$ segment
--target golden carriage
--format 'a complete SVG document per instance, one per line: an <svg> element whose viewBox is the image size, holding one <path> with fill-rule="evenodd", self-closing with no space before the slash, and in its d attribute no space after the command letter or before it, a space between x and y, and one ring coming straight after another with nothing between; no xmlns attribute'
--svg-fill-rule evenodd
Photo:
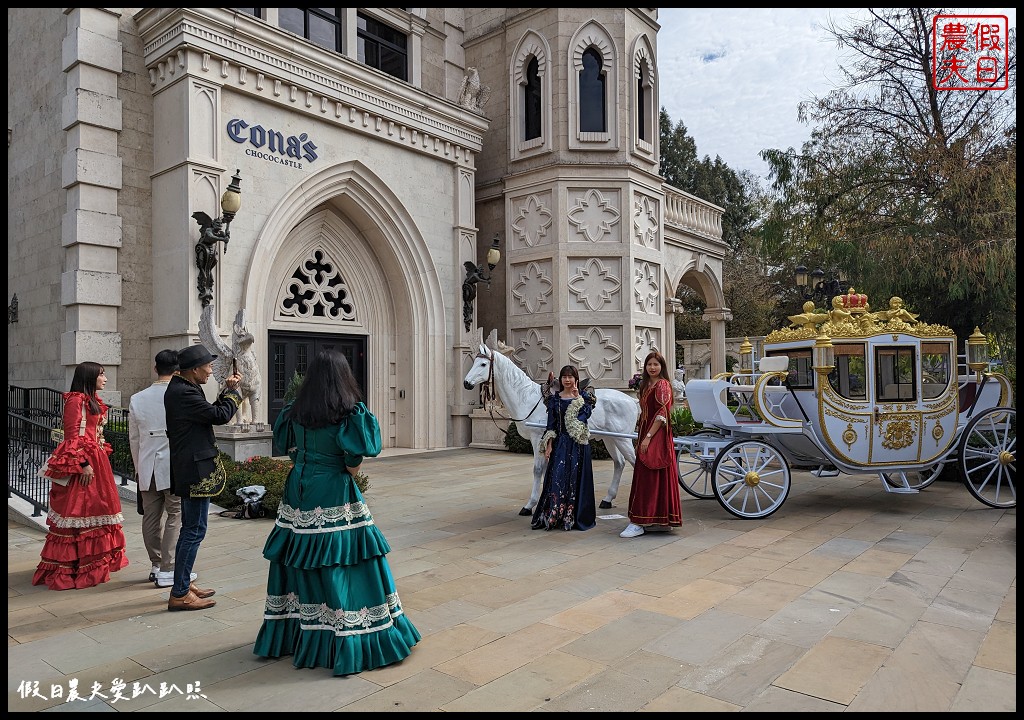
<svg viewBox="0 0 1024 720"><path fill-rule="evenodd" d="M748 345L742 350L740 371L687 382L686 395L694 419L705 428L692 436L677 438L681 488L698 498L716 497L726 510L740 518L764 518L777 510L790 492L791 467L806 467L820 477L844 474L877 474L888 493L916 493L934 482L947 464L954 462L969 492L985 505L998 508L1015 507L1016 415L1011 384L1005 375L990 370L987 340L977 327L959 356L956 337L950 328L921 322L903 306L900 298L891 298L888 309L872 313L867 297L852 290L835 298L829 312L819 312L808 302L801 314L790 317L791 326L771 333L764 342L764 357L754 361Z"/></svg>

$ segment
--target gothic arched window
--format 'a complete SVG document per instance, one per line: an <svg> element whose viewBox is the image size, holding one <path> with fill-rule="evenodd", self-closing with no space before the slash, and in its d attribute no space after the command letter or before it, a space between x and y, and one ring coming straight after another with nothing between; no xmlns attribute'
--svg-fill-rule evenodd
<svg viewBox="0 0 1024 720"><path fill-rule="evenodd" d="M579 74L579 119L581 132L607 132L605 83L606 75L602 67L603 63L601 54L592 47L584 51L582 58L583 67Z"/></svg>
<svg viewBox="0 0 1024 720"><path fill-rule="evenodd" d="M536 57L531 57L526 69L526 83L524 87L524 133L523 140L530 140L541 137L542 104L541 93L541 80L539 72L539 63Z"/></svg>

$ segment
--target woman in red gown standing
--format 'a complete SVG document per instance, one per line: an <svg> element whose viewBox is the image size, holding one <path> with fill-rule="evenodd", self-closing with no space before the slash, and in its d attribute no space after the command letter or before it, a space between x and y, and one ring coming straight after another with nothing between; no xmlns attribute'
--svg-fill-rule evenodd
<svg viewBox="0 0 1024 720"><path fill-rule="evenodd" d="M673 400L673 391L664 357L658 351L652 351L645 357L643 378L637 390L641 410L637 430L639 441L629 499L628 510L629 524L619 537L633 538L651 531L667 531L672 527L681 527L681 510L677 465L670 419Z"/></svg>
<svg viewBox="0 0 1024 720"><path fill-rule="evenodd" d="M45 584L52 590L80 589L108 582L111 573L127 566L120 500L109 458L112 449L102 436L108 408L96 394L107 384L104 368L97 363L83 362L76 367L70 391L64 395L63 437L48 465L47 475L68 477L66 484L51 482L47 523L49 529L41 554L41 559L32 581L33 585Z"/></svg>

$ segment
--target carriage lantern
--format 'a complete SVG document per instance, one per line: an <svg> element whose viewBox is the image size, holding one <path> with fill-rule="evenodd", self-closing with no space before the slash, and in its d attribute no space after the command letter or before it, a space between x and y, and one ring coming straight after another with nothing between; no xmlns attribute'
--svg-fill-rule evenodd
<svg viewBox="0 0 1024 720"><path fill-rule="evenodd" d="M752 359L753 355L752 351L753 349L748 337L747 336L739 347L740 357L740 363L739 374L749 375L752 374L753 366Z"/></svg>
<svg viewBox="0 0 1024 720"><path fill-rule="evenodd" d="M981 382L981 373L988 367L988 357L989 351L987 338L980 330L979 326L976 326L972 335L967 338L967 363L970 369L976 372L978 382Z"/></svg>
<svg viewBox="0 0 1024 720"><path fill-rule="evenodd" d="M824 377L833 371L835 367L835 361L834 348L829 337L825 333L817 336L815 343L812 350L812 368Z"/></svg>

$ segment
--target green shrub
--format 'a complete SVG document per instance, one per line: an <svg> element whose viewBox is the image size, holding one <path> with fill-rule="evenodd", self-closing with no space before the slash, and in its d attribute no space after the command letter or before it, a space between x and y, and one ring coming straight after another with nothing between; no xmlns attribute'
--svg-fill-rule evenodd
<svg viewBox="0 0 1024 720"><path fill-rule="evenodd" d="M227 475L227 482L222 493L213 498L213 502L227 509L234 509L242 504L242 499L235 493L239 488L252 485L260 485L266 488L266 494L263 499L263 506L267 511L267 517L276 518L276 512L283 495L287 477L292 467L292 461L260 456L255 456L243 462L235 462L226 453L221 453L219 458L223 461Z"/></svg>
<svg viewBox="0 0 1024 720"><path fill-rule="evenodd" d="M267 511L267 517L275 518L278 506L283 497L286 481L293 464L290 460L263 456L255 456L241 462L234 461L229 455L221 452L220 457L226 470L227 480L224 490L212 499L214 503L227 509L237 509L242 503L242 499L236 494L239 488L254 485L260 485L266 488L266 494L263 499L263 506ZM355 481L361 492L365 494L370 488L369 478L356 477Z"/></svg>
<svg viewBox="0 0 1024 720"><path fill-rule="evenodd" d="M693 418L691 410L687 407L674 407L670 414L670 420L674 437L681 437L691 435L704 426L700 423L696 422Z"/></svg>
<svg viewBox="0 0 1024 720"><path fill-rule="evenodd" d="M303 376L295 370L285 390L283 399L284 405L286 405L294 401L302 384Z"/></svg>
<svg viewBox="0 0 1024 720"><path fill-rule="evenodd" d="M610 455L602 439L591 437L590 442L592 460L601 460L610 459Z"/></svg>
<svg viewBox="0 0 1024 720"><path fill-rule="evenodd" d="M530 454L534 453L532 444L528 438L524 438L518 433L515 422L510 422L508 430L505 433L503 444L507 450L514 453ZM590 442L592 460L598 460L609 459L610 455L602 440L596 437L591 437Z"/></svg>
<svg viewBox="0 0 1024 720"><path fill-rule="evenodd" d="M510 422L508 429L504 435L503 443L507 450L514 453L519 453L532 454L533 450L531 442L527 438L523 438L518 432L515 422Z"/></svg>

